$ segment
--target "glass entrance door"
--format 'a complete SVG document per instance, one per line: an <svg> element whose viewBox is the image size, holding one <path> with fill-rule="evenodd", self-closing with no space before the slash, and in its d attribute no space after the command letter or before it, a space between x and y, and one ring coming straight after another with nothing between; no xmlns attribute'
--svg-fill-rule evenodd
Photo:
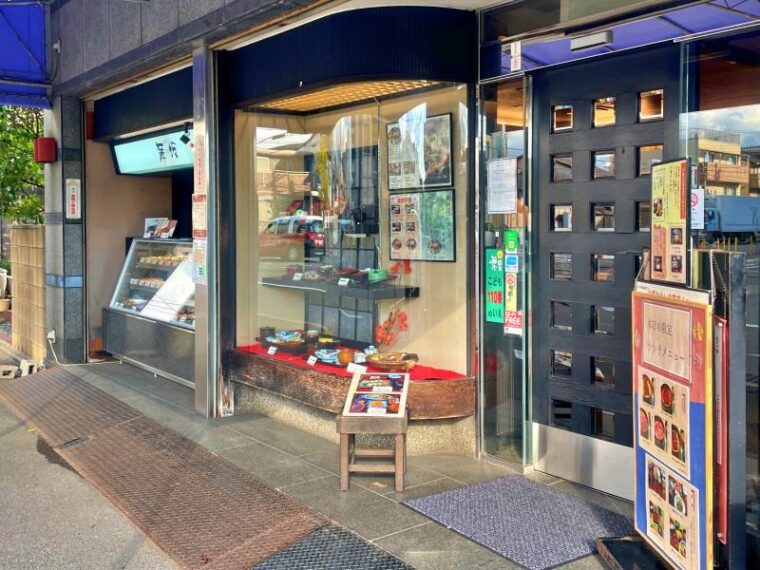
<svg viewBox="0 0 760 570"><path fill-rule="evenodd" d="M481 352L480 356L482 381L482 446L485 454L522 465L525 455L525 378L524 305L526 214L522 179L525 161L524 100L523 79L484 86L482 92L482 137L481 159L483 180L480 212L481 274Z"/></svg>

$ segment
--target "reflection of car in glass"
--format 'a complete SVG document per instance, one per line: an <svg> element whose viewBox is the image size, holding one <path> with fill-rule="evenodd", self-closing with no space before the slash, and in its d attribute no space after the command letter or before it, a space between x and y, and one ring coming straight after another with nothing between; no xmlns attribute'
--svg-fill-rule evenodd
<svg viewBox="0 0 760 570"><path fill-rule="evenodd" d="M302 256L306 258L324 254L324 239L323 222L321 216L283 216L272 219L259 237L260 255L264 257L274 257L287 259L291 261L299 260Z"/></svg>

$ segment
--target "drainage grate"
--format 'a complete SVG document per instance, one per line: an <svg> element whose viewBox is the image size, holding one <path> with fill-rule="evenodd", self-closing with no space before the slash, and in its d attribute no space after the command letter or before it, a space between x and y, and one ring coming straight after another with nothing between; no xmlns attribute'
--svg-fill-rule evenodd
<svg viewBox="0 0 760 570"><path fill-rule="evenodd" d="M327 526L316 531L255 567L251 570L408 570L412 568L393 556L346 530L333 526Z"/></svg>
<svg viewBox="0 0 760 570"><path fill-rule="evenodd" d="M38 431L73 468L109 499L158 545L184 567L209 569L247 568L286 548L326 523L322 517L283 494L268 487L243 470L150 419L61 369L51 369L0 386L0 396L29 423L33 422Z"/></svg>

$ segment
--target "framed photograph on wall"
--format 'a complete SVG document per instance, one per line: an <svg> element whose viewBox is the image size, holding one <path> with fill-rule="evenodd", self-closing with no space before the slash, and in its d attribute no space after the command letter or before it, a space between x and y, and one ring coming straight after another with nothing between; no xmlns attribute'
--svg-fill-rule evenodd
<svg viewBox="0 0 760 570"><path fill-rule="evenodd" d="M448 114L426 117L424 107L414 109L400 118L398 122L387 125L388 187L390 191L428 188L449 187L453 185L452 153L452 115Z"/></svg>
<svg viewBox="0 0 760 570"><path fill-rule="evenodd" d="M441 190L395 193L390 195L389 214L390 260L440 261L456 262L455 207L454 189Z"/></svg>

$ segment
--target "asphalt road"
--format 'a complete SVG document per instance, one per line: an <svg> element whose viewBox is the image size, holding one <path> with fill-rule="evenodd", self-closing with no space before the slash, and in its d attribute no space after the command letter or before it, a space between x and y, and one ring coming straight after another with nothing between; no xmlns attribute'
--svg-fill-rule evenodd
<svg viewBox="0 0 760 570"><path fill-rule="evenodd" d="M7 570L53 569L57 570L152 569L175 569L176 565L145 537L139 530L92 487L74 472L32 431L0 403L0 546L0 569Z"/></svg>

